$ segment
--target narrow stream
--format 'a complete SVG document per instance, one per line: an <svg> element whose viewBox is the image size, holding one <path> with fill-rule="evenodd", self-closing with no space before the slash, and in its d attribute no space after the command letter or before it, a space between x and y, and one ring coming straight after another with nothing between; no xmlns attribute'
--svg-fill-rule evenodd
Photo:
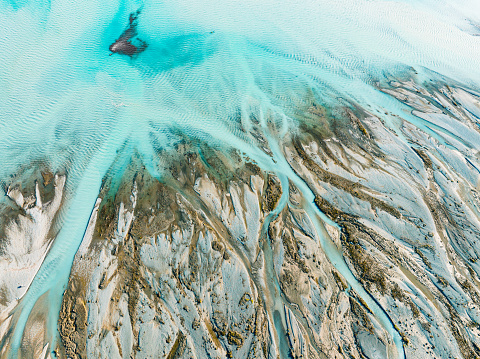
<svg viewBox="0 0 480 359"><path fill-rule="evenodd" d="M26 324L32 310L42 295L47 293L48 301L47 334L50 338L50 351L54 351L58 333L58 320L63 294L65 290L75 255L81 243L93 209L95 205L103 179L117 155L117 150L125 137L122 133L124 129L113 133L102 147L91 160L87 167L78 174L80 181L75 190L75 194L68 204L69 208L63 221L62 227L45 259L30 286L16 310L17 319L12 339L11 348L9 354L10 359L18 358L18 354Z"/></svg>
<svg viewBox="0 0 480 359"><path fill-rule="evenodd" d="M270 148L274 154L274 158L278 169L275 171L280 178L287 177L300 190L305 201L305 211L313 224L320 244L327 257L331 263L340 273L345 279L350 287L354 289L359 296L363 299L382 326L393 340L397 350L396 359L405 359L405 354L402 340L391 320L384 310L370 294L366 291L347 266L342 254L328 236L323 228L319 218L324 221L338 228L338 226L321 212L314 203L315 195L302 179L294 172L284 157L280 149L277 141L273 140L267 135Z"/></svg>
<svg viewBox="0 0 480 359"><path fill-rule="evenodd" d="M50 349L54 349L57 336L57 323L61 302L75 254L81 242L104 177L118 155L117 151L130 133L130 125L120 122L116 130L92 159L87 167L76 175L81 179L72 198L61 229L50 251L26 294L22 299L18 309L17 318L9 358L17 358L25 326L35 304L42 295L49 291L49 310L48 327L51 338ZM262 228L262 236L266 236L268 225L287 206L289 195L289 180L300 190L305 200L305 209L314 226L321 245L330 261L358 294L367 304L381 324L393 339L397 348L397 359L404 359L404 354L402 341L386 313L364 289L350 271L341 254L322 229L321 220L335 226L337 225L317 209L314 203L314 194L301 178L294 172L284 157L276 139L266 133L269 146L273 153L273 159L257 148L230 134L225 137L230 138L237 148L255 158L263 169L276 173L281 182L282 195L277 206L266 218ZM264 242L264 248L267 276L271 279L267 284L272 300L273 320L278 342L278 349L282 358L289 358L290 352L285 332L286 324L281 296L281 289L274 269L272 249L268 237Z"/></svg>

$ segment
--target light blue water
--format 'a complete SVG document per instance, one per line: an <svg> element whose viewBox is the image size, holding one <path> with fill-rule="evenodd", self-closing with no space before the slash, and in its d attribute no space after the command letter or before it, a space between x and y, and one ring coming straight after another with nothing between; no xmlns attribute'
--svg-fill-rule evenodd
<svg viewBox="0 0 480 359"><path fill-rule="evenodd" d="M282 184L288 177L303 192L312 218L328 219L312 207L312 194L281 157L275 136L268 137L276 161L260 150L255 139L248 134L251 114L265 123L275 122L281 136L292 130L299 119L293 116L295 108L312 92L320 104L334 106L352 101L374 113L391 113L383 118L394 130L398 125L392 115L398 115L426 130L425 121L411 115L408 108L374 88L376 82L403 75L413 66L419 71L418 79L427 81L436 72L475 87L480 81L480 38L471 35L480 19L479 7L474 0L464 1L307 0L300 3L296 0L262 0L118 1L114 0L73 2L65 0L39 1L1 1L0 58L0 181L35 159L45 161L55 170L66 171L68 178L60 232L51 250L19 307L11 355L15 357L29 312L39 297L48 290L52 299L50 330L55 335L59 304L74 255L80 243L103 178L107 174L121 176L119 162L127 160L134 149L139 152L152 175L159 177L157 150L169 148L176 141L178 132L221 146L230 146L246 153L265 169L281 174ZM349 283L365 300L397 345L399 358L403 352L398 336L385 314L358 284L336 249L321 239L326 254ZM128 27L128 14L141 8L137 35L150 46L135 58L109 53L108 47Z"/></svg>

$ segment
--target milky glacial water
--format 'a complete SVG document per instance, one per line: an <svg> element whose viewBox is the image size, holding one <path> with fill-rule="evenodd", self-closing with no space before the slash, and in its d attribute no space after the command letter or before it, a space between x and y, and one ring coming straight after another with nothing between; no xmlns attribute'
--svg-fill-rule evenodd
<svg viewBox="0 0 480 359"><path fill-rule="evenodd" d="M278 1L268 0L112 1L25 1L1 1L0 58L0 180L34 161L46 162L52 169L67 172L65 205L59 221L60 231L45 261L20 305L11 356L15 356L29 313L40 296L48 291L51 301L50 334L55 337L59 305L74 255L81 241L105 175L121 176L121 169L134 151L138 152L150 172L159 178L163 175L156 165L160 148L167 151L178 139L180 134L206 141L212 145L236 148L256 161L263 169L278 173L283 183L287 177L304 192L304 198L311 202L314 197L285 163L274 142L293 129L301 119L294 117L294 109L313 93L318 103L334 107L352 102L374 113L390 113L382 118L395 130L395 114L430 132L424 120L411 114L409 108L376 89L376 85L404 75L414 68L421 80L450 78L475 89L480 79L480 10L478 1L430 0L387 1L371 0L292 0ZM404 357L399 337L386 315L353 277L339 253L318 234L320 242L332 262L358 293L363 297L397 345L397 357ZM138 38L149 44L146 50L133 57L110 53L109 47L129 25L129 14L140 9L137 28ZM279 132L268 136L274 159L266 154L249 134L252 115L260 119L264 130L273 122ZM314 218L323 216L310 204L306 210Z"/></svg>

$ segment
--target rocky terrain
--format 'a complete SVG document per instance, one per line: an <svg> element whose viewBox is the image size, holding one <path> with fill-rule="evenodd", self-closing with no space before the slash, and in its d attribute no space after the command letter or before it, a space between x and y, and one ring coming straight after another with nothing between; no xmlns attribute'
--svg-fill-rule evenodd
<svg viewBox="0 0 480 359"><path fill-rule="evenodd" d="M441 85L428 87L407 81L393 83L381 90L410 107L417 123L389 114L374 114L354 106L333 113L312 100L300 107L298 128L280 138L280 146L272 145L271 136L279 137L275 123L252 120L251 133L267 155L277 162L278 168L264 168L244 153L185 138L170 151L159 153L161 176L154 176L144 165L140 156L134 155L120 177L106 177L71 269L55 326L58 333L51 333L48 324L48 293L40 297L28 319L18 357L51 358L54 351L59 358L473 358L480 357L480 306L479 267L480 209L478 197L480 133L478 129L479 97L460 87ZM0 357L7 357L23 297L54 240L62 215L62 193L67 175L27 169L3 183L5 194L2 216L0 270L8 275L0 276Z"/></svg>

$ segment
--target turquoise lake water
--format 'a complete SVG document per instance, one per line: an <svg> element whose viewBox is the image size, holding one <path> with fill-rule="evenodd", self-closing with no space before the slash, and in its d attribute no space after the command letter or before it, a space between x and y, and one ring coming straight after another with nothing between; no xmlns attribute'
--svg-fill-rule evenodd
<svg viewBox="0 0 480 359"><path fill-rule="evenodd" d="M66 171L68 177L61 229L50 252L20 305L21 312L15 331L12 357L19 345L30 310L41 295L48 292L51 299L50 333L55 338L58 309L75 253L81 241L105 174L121 176L122 161L128 161L133 151L138 151L147 167L155 176L162 176L156 165L158 149L169 149L178 139L178 132L218 146L233 147L245 153L266 170L279 173L299 186L307 200L313 202L313 195L293 173L275 147L275 134L269 137L276 162L264 153L244 130L251 128L250 115L258 117L266 130L268 121L276 123L279 138L297 125L294 108L312 92L319 103L332 107L353 102L373 113L391 113L383 119L395 129L394 115L400 115L420 127L425 124L399 102L377 90L376 85L406 75L414 68L420 80L451 78L475 89L480 81L480 20L480 5L475 1L453 1L307 0L303 1L285 0L96 1L78 1L0 1L0 49L0 181L33 161L45 161L54 170ZM400 339L386 315L353 277L338 251L324 239L319 239L331 261L368 304L397 345L398 357L404 357ZM129 27L129 15L139 10L136 38L148 44L144 51L132 57L111 53L108 48ZM307 210L312 217L322 216L312 205Z"/></svg>

